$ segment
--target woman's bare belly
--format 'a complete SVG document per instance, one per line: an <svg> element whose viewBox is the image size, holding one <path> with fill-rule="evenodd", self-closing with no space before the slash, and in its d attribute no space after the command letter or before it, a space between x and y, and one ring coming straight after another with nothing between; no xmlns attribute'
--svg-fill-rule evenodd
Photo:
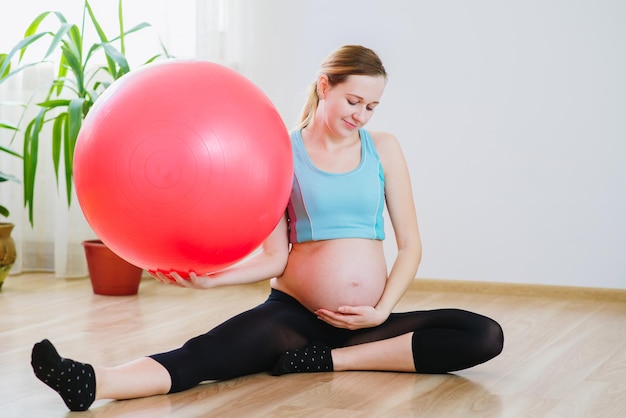
<svg viewBox="0 0 626 418"><path fill-rule="evenodd" d="M291 295L311 311L323 308L335 311L341 306L375 306L381 297L387 278L387 270L383 250L382 241L365 239L337 239L293 244L286 268L282 276L272 280L272 287Z"/></svg>

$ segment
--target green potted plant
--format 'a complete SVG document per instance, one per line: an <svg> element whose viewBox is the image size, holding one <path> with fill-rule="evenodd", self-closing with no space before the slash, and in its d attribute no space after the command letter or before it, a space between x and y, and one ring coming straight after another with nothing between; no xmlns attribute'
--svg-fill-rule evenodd
<svg viewBox="0 0 626 418"><path fill-rule="evenodd" d="M78 24L70 23L61 12L46 11L37 15L27 28L22 39L6 54L0 54L0 83L30 67L50 61L56 61L56 76L43 87L47 90L46 99L36 102L32 99L23 105L24 111L16 125L2 124L0 128L13 129L12 141L21 136L23 140L23 151L21 155L17 154L23 161L23 178L24 206L28 209L29 221L33 226L33 209L35 201L35 180L40 152L40 142L47 139L52 141L52 158L57 184L64 184L68 207L72 202L73 176L72 168L75 144L83 121L96 100L113 82L131 70L126 54L126 36L152 26L144 22L125 30L121 0L118 1L118 22L119 34L113 37L107 36L95 15L89 2L85 0L83 4L82 21ZM38 61L24 62L25 52L33 45L47 41L46 53ZM40 30L41 22L55 17L59 25L55 32ZM160 52L147 59L146 64L162 57L171 57L160 41ZM84 41L88 30L96 34L99 41L88 46ZM41 134L44 126L51 126L51 135ZM92 263L87 259L91 279L99 275L92 272ZM92 247L93 240L83 243L88 257L87 246ZM36 109L33 117L26 116L33 113L32 108ZM12 68L12 61L18 61Z"/></svg>
<svg viewBox="0 0 626 418"><path fill-rule="evenodd" d="M84 0L82 21L79 25L69 22L61 12L43 11L30 23L22 39L6 54L0 54L0 83L25 69L54 59L58 60L55 77L44 86L48 91L45 101L35 103L29 102L25 104L23 114L18 125L21 129L13 135L23 134L23 173L24 205L28 210L30 223L33 224L34 191L42 129L47 125L51 125L52 156L57 182L64 180L67 202L70 206L73 186L72 160L75 144L82 122L97 99L110 84L131 70L126 55L126 36L151 26L144 22L125 31L122 6L122 0L118 0L118 14L119 34L112 38L106 35L95 15L88 0ZM40 60L33 62L22 62L28 48L49 39L45 55ZM39 30L41 23L50 17L58 19L59 27L55 32ZM89 45L85 44L85 36L90 29L97 34L99 42ZM161 51L148 59L146 64L160 57L171 57L161 42ZM37 109L36 115L29 120L22 120L32 106ZM16 57L18 65L11 69L11 62Z"/></svg>

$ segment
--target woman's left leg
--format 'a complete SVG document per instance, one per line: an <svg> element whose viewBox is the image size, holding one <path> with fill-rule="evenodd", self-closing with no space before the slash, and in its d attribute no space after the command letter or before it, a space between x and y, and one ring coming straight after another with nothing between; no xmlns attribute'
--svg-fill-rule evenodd
<svg viewBox="0 0 626 418"><path fill-rule="evenodd" d="M342 333L344 340L324 341L330 347L324 348L324 344L316 343L315 350L306 348L285 353L279 360L274 370L276 375L307 370L299 364L303 358L308 362L319 362L314 353L330 352L330 356L325 356L330 364L325 365L335 371L346 370L416 371L422 373L446 373L475 366L491 359L502 351L503 343L503 333L499 324L490 318L474 313L457 309L441 309L430 311L422 311L392 314L386 322L377 327Z"/></svg>
<svg viewBox="0 0 626 418"><path fill-rule="evenodd" d="M501 326L491 318L475 313L458 309L439 309L428 311L420 311L394 314L382 325L362 332L347 341L346 347L333 354L337 359L338 365L350 366L352 370L406 370L409 359L406 354L409 348L415 371L422 373L446 373L472 367L490 360L502 351L504 338ZM400 358L395 360L396 368L380 369L386 361L375 358L377 351L379 356L395 354ZM355 344L364 344L360 348Z"/></svg>
<svg viewBox="0 0 626 418"><path fill-rule="evenodd" d="M416 372L415 368L412 349L412 343L413 333L407 333L399 336L362 344L333 349L331 353L334 371L364 370L377 371L385 371Z"/></svg>

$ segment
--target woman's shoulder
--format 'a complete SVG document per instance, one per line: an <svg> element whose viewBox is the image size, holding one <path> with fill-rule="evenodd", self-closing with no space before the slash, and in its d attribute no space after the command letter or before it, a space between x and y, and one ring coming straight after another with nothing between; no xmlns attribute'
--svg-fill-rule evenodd
<svg viewBox="0 0 626 418"><path fill-rule="evenodd" d="M388 156L392 157L398 153L402 153L399 142L396 137L392 134L388 132L382 131L368 131L374 145L381 158Z"/></svg>

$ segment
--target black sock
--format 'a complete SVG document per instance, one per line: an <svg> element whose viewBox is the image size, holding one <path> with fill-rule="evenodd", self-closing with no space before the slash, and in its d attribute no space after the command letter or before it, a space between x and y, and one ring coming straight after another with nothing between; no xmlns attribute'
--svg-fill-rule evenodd
<svg viewBox="0 0 626 418"><path fill-rule="evenodd" d="M95 399L95 393L96 385L94 369L91 365L77 362L60 357L52 343L46 339L34 345L32 352L32 358L31 363L36 377L58 393L62 398L69 409L73 411L83 411L88 409Z"/></svg>
<svg viewBox="0 0 626 418"><path fill-rule="evenodd" d="M333 364L331 354L331 348L323 343L315 342L305 348L288 351L281 355L274 367L272 374L276 376L291 373L324 372L328 372L333 371Z"/></svg>

